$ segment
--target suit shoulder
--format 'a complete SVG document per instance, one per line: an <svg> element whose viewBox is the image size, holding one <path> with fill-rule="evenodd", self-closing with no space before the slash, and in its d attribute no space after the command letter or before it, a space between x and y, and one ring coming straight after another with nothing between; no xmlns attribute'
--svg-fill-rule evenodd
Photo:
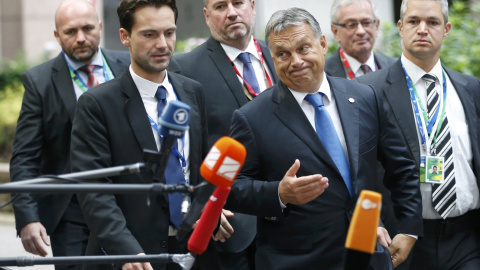
<svg viewBox="0 0 480 270"><path fill-rule="evenodd" d="M178 81L191 86L195 88L203 89L202 85L197 81L185 76L184 75L172 72L169 72L168 75L169 77L170 75L171 79Z"/></svg>
<svg viewBox="0 0 480 270"><path fill-rule="evenodd" d="M180 65L187 64L192 62L192 59L198 58L204 56L207 50L207 46L206 42L205 42L193 49L192 51L181 54L180 54L173 56L173 60L174 58Z"/></svg>
<svg viewBox="0 0 480 270"><path fill-rule="evenodd" d="M339 86L350 91L371 91L372 87L360 83L354 80L348 80L344 78L335 77L329 76L328 79L333 89L334 88Z"/></svg>
<svg viewBox="0 0 480 270"><path fill-rule="evenodd" d="M35 66L27 70L24 74L24 76L27 75L32 76L44 74L49 73L51 73L53 67L55 62L59 60L58 57L60 56L57 56L57 57Z"/></svg>
<svg viewBox="0 0 480 270"><path fill-rule="evenodd" d="M258 110L262 110L268 107L269 104L272 104L272 96L275 90L278 91L278 87L276 83L275 85L265 90L251 101L248 102L239 109L244 113L253 112L255 115Z"/></svg>
<svg viewBox="0 0 480 270"><path fill-rule="evenodd" d="M479 78L469 75L465 74L449 68L445 67L444 67L447 72L449 76L450 77L454 77L452 78L459 77L463 78L466 80L473 83L479 84L480 82Z"/></svg>
<svg viewBox="0 0 480 270"><path fill-rule="evenodd" d="M380 52L374 52L374 57L377 58L381 59L386 62L390 64L394 63L394 62L399 59L397 57L393 57L382 53Z"/></svg>
<svg viewBox="0 0 480 270"><path fill-rule="evenodd" d="M129 59L127 60L130 61L130 55L128 51L112 50L110 50L102 48L102 53L106 55L104 56L115 56L123 60L125 59Z"/></svg>
<svg viewBox="0 0 480 270"><path fill-rule="evenodd" d="M355 82L356 81L362 84L375 84L384 83L388 74L390 70L390 68L384 68L379 70L362 76L355 78Z"/></svg>

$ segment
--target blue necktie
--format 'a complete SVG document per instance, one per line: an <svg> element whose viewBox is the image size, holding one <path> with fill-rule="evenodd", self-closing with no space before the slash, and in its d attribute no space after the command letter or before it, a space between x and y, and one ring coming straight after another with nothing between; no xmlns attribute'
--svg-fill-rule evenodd
<svg viewBox="0 0 480 270"><path fill-rule="evenodd" d="M260 93L259 85L257 80L253 66L248 52L244 52L239 54L237 58L243 63L243 77L248 83L256 93Z"/></svg>
<svg viewBox="0 0 480 270"><path fill-rule="evenodd" d="M319 138L337 167L343 178L351 197L353 197L353 189L351 179L349 166L342 146L328 111L324 108L323 99L323 93L318 93L316 94L310 94L305 97L305 100L309 101L315 108L315 121L316 131Z"/></svg>
<svg viewBox="0 0 480 270"><path fill-rule="evenodd" d="M165 178L166 184L176 185L183 182L185 178L183 171L179 162L179 158L175 155L174 151L178 151L178 145L175 141L174 148L170 154L167 167L165 169ZM168 193L169 202L170 220L174 227L178 228L183 218L181 211L181 205L183 198L180 193ZM157 107L158 111L158 117L160 117L164 108L166 105L166 90L163 86L159 86L155 95L158 101Z"/></svg>

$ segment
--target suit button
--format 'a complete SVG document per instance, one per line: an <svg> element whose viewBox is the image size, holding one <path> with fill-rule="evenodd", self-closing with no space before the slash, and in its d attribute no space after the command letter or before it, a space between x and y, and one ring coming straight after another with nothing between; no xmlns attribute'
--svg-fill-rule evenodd
<svg viewBox="0 0 480 270"><path fill-rule="evenodd" d="M167 213L169 210L168 206L164 205L163 204L162 208L161 208L164 213Z"/></svg>
<svg viewBox="0 0 480 270"><path fill-rule="evenodd" d="M168 245L167 241L161 241L161 247L163 248L167 248L168 246Z"/></svg>

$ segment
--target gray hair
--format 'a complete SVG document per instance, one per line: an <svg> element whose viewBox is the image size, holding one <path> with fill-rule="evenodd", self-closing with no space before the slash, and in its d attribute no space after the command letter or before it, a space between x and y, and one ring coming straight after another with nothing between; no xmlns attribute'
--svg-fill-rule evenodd
<svg viewBox="0 0 480 270"><path fill-rule="evenodd" d="M448 7L448 1L446 0L433 0L431 1L439 2L441 5L442 12L444 17L444 23L446 24L448 21L449 12ZM408 0L403 0L401 5L400 14L400 20L398 21L403 21L403 18L406 12Z"/></svg>
<svg viewBox="0 0 480 270"><path fill-rule="evenodd" d="M379 18L376 10L376 6L374 2L371 0L335 0L332 5L331 7L330 14L331 23L339 23L338 19L339 21L338 15L340 7L351 4L365 2L369 2L371 6L372 10L372 14L374 15L374 19L377 20Z"/></svg>
<svg viewBox="0 0 480 270"><path fill-rule="evenodd" d="M265 41L269 47L269 38L272 31L276 34L292 26L297 26L306 23L309 25L318 40L321 41L322 33L320 26L316 19L307 11L305 9L299 8L294 7L286 10L280 10L274 13L271 17L266 26L265 33Z"/></svg>

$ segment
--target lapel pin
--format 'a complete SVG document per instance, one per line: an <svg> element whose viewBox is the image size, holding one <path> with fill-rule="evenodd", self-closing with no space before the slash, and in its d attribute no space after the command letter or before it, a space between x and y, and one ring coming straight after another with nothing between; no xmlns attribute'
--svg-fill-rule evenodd
<svg viewBox="0 0 480 270"><path fill-rule="evenodd" d="M348 99L350 103L354 103L355 102L354 98L350 98Z"/></svg>

